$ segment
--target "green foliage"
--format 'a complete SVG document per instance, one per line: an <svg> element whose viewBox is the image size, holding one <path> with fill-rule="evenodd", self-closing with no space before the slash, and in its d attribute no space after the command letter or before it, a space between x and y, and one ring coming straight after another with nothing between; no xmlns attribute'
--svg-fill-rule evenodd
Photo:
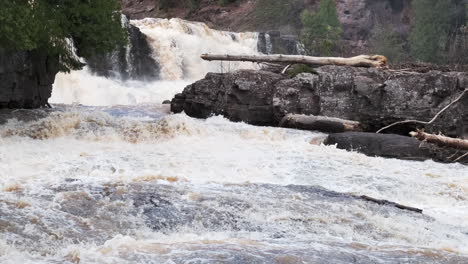
<svg viewBox="0 0 468 264"><path fill-rule="evenodd" d="M301 0L257 0L253 15L253 19L251 29L256 29L258 25L263 25L263 30L276 29L283 29L284 25L298 24L297 27L300 27L300 22L298 18L296 24L295 21L290 21L293 19L299 17L300 12L302 11L303 5ZM294 30L292 27L290 31Z"/></svg>
<svg viewBox="0 0 468 264"><path fill-rule="evenodd" d="M293 78L297 76L298 74L303 73L307 73L318 74L315 70L315 69L307 65L303 64L296 64L298 65L293 65L291 68L287 73L290 78Z"/></svg>
<svg viewBox="0 0 468 264"><path fill-rule="evenodd" d="M444 61L443 53L447 40L450 28L451 17L453 6L454 8L452 1L446 0L442 1L438 0L414 0L412 3L414 11L414 22L412 31L409 39L411 48L411 53L415 59L425 62L439 63Z"/></svg>
<svg viewBox="0 0 468 264"><path fill-rule="evenodd" d="M370 40L371 51L372 53L386 56L390 62L395 63L401 62L404 58L404 41L394 29L390 26L386 26L383 24L379 23L374 27L372 36Z"/></svg>
<svg viewBox="0 0 468 264"><path fill-rule="evenodd" d="M71 40L75 45L78 55L86 58L97 54L111 51L118 46L126 43L126 32L121 23L120 8L116 0L37 0L33 1L17 0L0 0L0 47L4 49L18 51L35 51L45 54L60 57L61 71L67 71L75 69L79 69L83 66L73 54Z"/></svg>
<svg viewBox="0 0 468 264"><path fill-rule="evenodd" d="M219 4L222 6L226 6L231 3L233 3L237 0L219 0Z"/></svg>
<svg viewBox="0 0 468 264"><path fill-rule="evenodd" d="M166 10L164 11L168 10L171 6L172 8L173 1L171 0L159 0L159 4L158 5L160 10Z"/></svg>
<svg viewBox="0 0 468 264"><path fill-rule="evenodd" d="M318 11L316 13L312 13L306 10L301 14L301 20L304 28L301 35L301 39L309 53L329 56L333 54L339 46L340 39L343 31L339 22L335 4L333 0L321 0Z"/></svg>

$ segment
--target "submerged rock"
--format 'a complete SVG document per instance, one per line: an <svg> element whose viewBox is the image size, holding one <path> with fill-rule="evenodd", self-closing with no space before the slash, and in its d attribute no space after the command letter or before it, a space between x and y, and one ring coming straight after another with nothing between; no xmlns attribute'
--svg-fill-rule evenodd
<svg viewBox="0 0 468 264"><path fill-rule="evenodd" d="M184 111L192 117L205 118L213 114L221 114L234 121L242 121L252 124L277 126L281 119L288 114L296 114L317 115L340 118L360 122L364 131L373 132L396 121L410 119L428 121L439 111L457 97L468 84L468 73L431 71L426 73L397 73L379 69L332 66L324 66L316 69L318 74L301 74L291 79L284 75L261 71L245 70L224 74L208 73L205 78L186 87L182 93L175 96L171 104L172 111L177 113ZM468 97L448 110L435 122L426 128L428 132L439 133L455 137L468 137ZM405 135L417 127L413 124L406 124L392 128L386 132Z"/></svg>
<svg viewBox="0 0 468 264"><path fill-rule="evenodd" d="M322 142L326 145L336 145L337 148L352 151L356 151L364 154L368 156L377 156L389 158L395 158L409 160L417 160L421 161L430 159L441 162L452 162L455 158L464 154L458 150L450 148L441 148L434 145L422 142L414 138L393 134L382 134L358 132L346 132L331 134ZM468 164L468 159L459 159L460 163Z"/></svg>
<svg viewBox="0 0 468 264"><path fill-rule="evenodd" d="M434 157L428 147L420 146L421 142L416 139L399 135L391 134L361 133L363 132L347 132L343 133L330 134L324 142L325 145L336 145L338 148L348 150L355 150L369 156L378 156L390 158L395 158L413 160L423 160L430 159Z"/></svg>

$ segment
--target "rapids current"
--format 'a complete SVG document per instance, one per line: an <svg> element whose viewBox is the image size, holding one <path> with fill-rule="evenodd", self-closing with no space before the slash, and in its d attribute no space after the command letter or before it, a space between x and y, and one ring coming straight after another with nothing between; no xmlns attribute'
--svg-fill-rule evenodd
<svg viewBox="0 0 468 264"><path fill-rule="evenodd" d="M309 143L323 134L281 128L261 127L231 122L218 115L201 121L182 114L170 114L167 105L158 104L182 89L185 84L209 71L222 70L217 66L197 62L194 56L207 50L188 51L185 42L202 41L204 47L216 47L221 40L250 49L250 53L257 52L250 40L255 39L255 33L243 40L240 35L232 38L233 33L213 31L201 24L175 20L131 21L150 37L153 31L169 39L175 49L166 51L177 64L168 68L177 70L158 82L120 81L91 75L85 70L60 77L54 88L54 103L82 103L69 105L56 104L54 110L32 110L0 111L0 263L336 263L468 263L468 171L464 165L406 161L373 157ZM421 214L359 199L360 194L424 209ZM156 57L161 65L166 65L158 51L158 44L153 44Z"/></svg>

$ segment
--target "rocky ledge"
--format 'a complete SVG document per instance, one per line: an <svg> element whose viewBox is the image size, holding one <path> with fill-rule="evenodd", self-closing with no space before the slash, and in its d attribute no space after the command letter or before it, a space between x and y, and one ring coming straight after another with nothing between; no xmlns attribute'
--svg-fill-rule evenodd
<svg viewBox="0 0 468 264"><path fill-rule="evenodd" d="M282 119L289 114L300 114L331 117L360 122L360 129L364 132L373 132L396 121L410 119L428 121L453 100L468 86L468 73L432 71L424 73L410 72L401 72L369 68L330 66L316 68L316 74L304 73L292 78L285 75L264 71L245 70L229 73L208 73L205 78L186 87L182 93L176 95L171 104L171 110L176 113L183 111L191 117L206 118L212 115L222 115L233 121L241 121L256 125L278 126ZM442 114L438 120L425 128L428 133L439 133L453 137L468 138L468 95L461 101ZM414 124L404 124L388 129L387 133L405 135L419 127ZM370 150L369 155L376 154Z"/></svg>

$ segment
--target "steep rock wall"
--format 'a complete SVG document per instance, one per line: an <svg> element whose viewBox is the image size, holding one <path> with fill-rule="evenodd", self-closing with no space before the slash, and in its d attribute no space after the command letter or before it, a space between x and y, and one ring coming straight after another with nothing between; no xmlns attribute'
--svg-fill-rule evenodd
<svg viewBox="0 0 468 264"><path fill-rule="evenodd" d="M51 95L53 82L58 71L58 57L51 57L35 52L11 52L0 50L0 108L38 108L46 105L48 99Z"/></svg>

